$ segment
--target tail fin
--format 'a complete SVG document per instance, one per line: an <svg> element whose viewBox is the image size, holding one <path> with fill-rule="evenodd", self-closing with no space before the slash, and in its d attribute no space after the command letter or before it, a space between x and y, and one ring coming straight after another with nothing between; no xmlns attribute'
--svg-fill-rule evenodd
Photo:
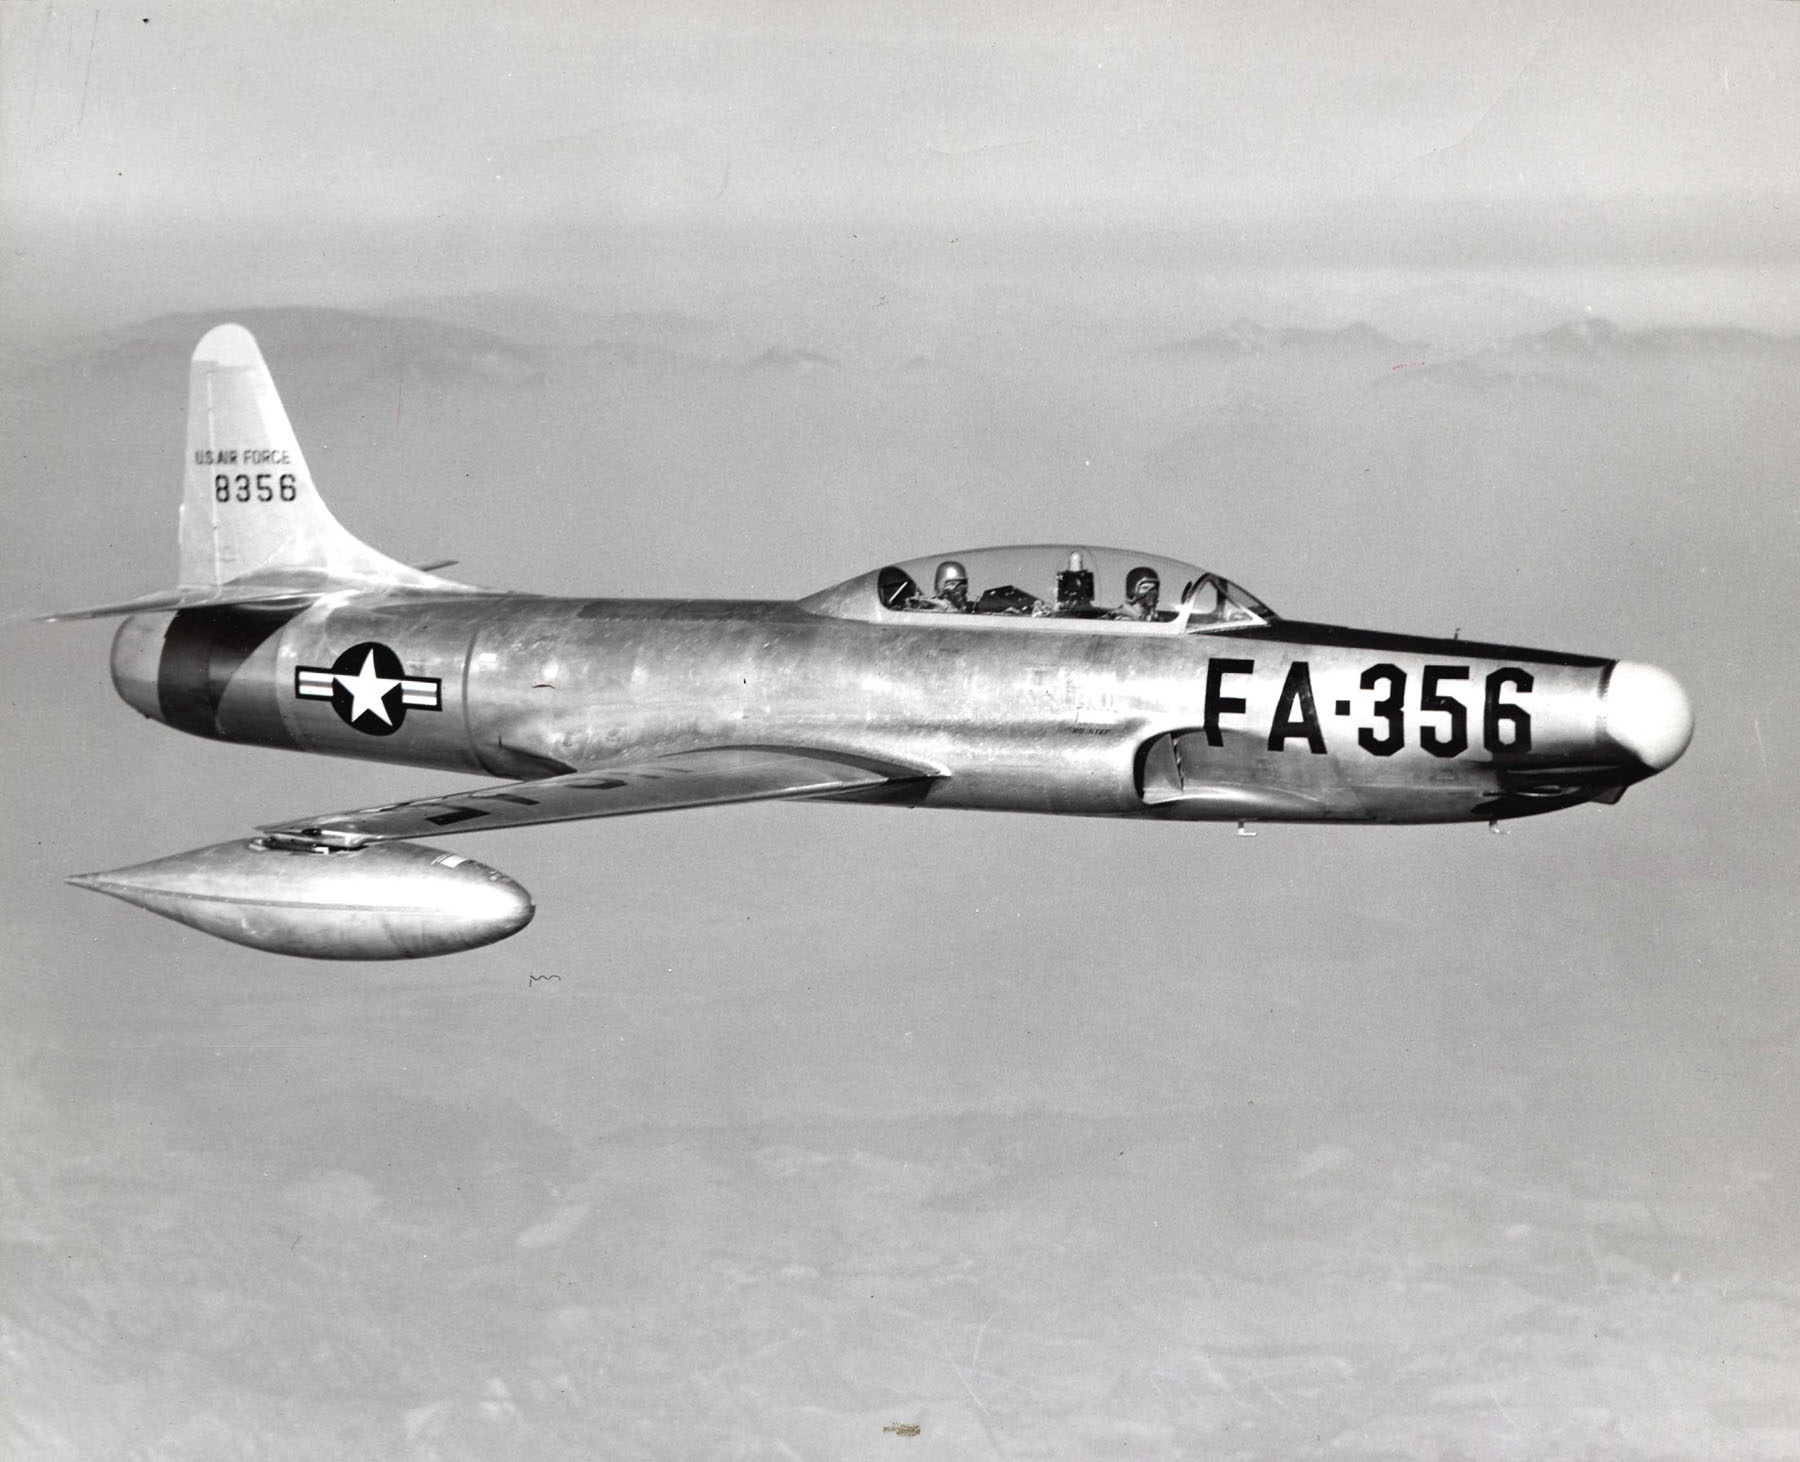
<svg viewBox="0 0 1800 1462"><path fill-rule="evenodd" d="M385 556L353 536L334 518L319 495L270 374L251 332L236 324L222 324L202 337L192 357L184 493L180 514L180 585L183 590L211 590L226 585L300 583L448 587L447 582Z"/></svg>
<svg viewBox="0 0 1800 1462"><path fill-rule="evenodd" d="M237 605L302 605L320 594L342 588L404 588L471 593L468 587L388 558L347 532L323 504L254 337L241 326L225 323L203 336L192 357L184 493L181 509L178 588L125 601L42 615L48 621L108 618L138 613Z"/></svg>

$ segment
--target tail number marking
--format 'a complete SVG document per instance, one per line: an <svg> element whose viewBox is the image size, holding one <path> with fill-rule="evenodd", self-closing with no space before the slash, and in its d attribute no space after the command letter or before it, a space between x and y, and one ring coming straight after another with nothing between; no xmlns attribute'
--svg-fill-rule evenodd
<svg viewBox="0 0 1800 1462"><path fill-rule="evenodd" d="M294 473L260 473L216 474L214 478L215 502L223 503L235 501L240 503L281 501L288 502L294 501L298 492Z"/></svg>

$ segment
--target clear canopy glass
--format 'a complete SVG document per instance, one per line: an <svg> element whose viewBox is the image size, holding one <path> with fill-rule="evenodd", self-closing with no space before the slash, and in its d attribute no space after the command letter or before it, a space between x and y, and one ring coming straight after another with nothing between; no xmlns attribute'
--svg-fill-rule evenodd
<svg viewBox="0 0 1800 1462"><path fill-rule="evenodd" d="M809 597L801 604L816 613L879 622L941 622L947 625L1024 628L1105 633L1184 633L1228 631L1272 622L1276 617L1260 600L1230 581L1186 562L1135 551L1064 544L1004 546L928 555L892 564Z"/></svg>

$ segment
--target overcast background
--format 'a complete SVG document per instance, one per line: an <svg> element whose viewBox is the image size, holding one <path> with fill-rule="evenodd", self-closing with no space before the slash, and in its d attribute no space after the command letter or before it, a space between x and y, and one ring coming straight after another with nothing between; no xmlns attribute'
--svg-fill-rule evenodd
<svg viewBox="0 0 1800 1462"><path fill-rule="evenodd" d="M975 6L0 6L5 605L15 615L122 597L172 583L188 352L222 318L256 331L325 495L349 528L403 559L457 558L470 581L559 593L797 596L889 560L987 541L1116 541L1217 567L1292 616L1651 659L1684 679L1700 713L1692 751L1618 804L1485 830L1178 827L831 807L725 809L458 840L533 890L537 922L498 948L404 967L318 965L239 950L62 885L60 877L234 837L261 821L443 790L445 775L206 744L138 719L106 682L107 625L6 624L0 1065L0 1448L20 1457L735 1457L1758 1458L1800 1454L1800 965L1795 582L1800 582L1800 6Z"/></svg>

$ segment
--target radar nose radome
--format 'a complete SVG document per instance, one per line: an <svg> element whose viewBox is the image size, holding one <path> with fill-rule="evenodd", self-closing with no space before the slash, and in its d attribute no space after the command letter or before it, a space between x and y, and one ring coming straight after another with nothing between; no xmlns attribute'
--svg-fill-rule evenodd
<svg viewBox="0 0 1800 1462"><path fill-rule="evenodd" d="M1672 765L1687 749L1695 727L1691 700L1677 679L1662 668L1641 662L1619 661L1613 668L1602 699L1602 725L1607 735L1656 773Z"/></svg>

